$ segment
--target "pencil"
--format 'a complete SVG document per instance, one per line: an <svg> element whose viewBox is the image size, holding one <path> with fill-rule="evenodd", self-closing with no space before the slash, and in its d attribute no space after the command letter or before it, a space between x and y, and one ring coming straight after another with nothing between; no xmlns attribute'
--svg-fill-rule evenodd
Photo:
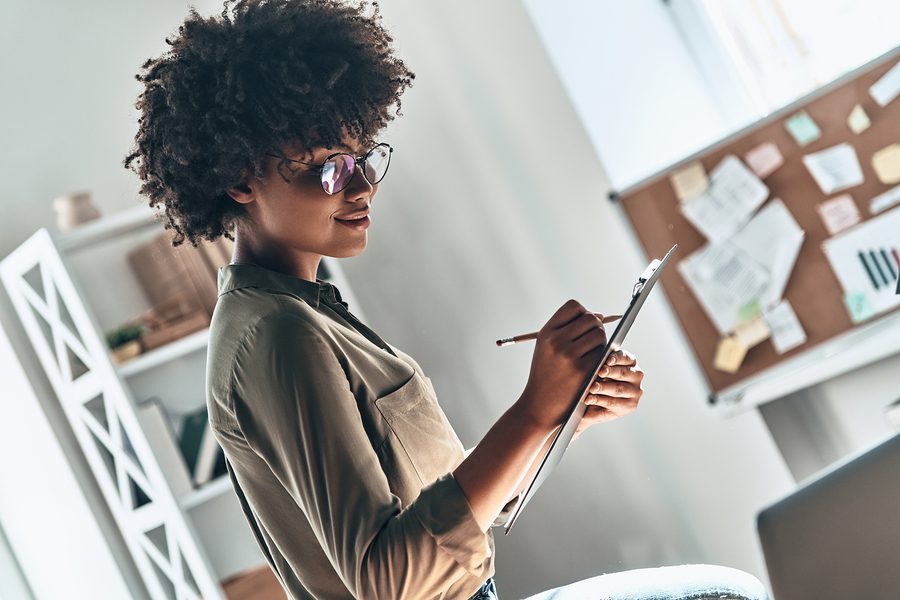
<svg viewBox="0 0 900 600"><path fill-rule="evenodd" d="M537 338L538 332L532 332L530 333L522 334L511 337L496 340L496 345L500 347L524 341L533 340ZM614 322L622 318L622 315L618 315L604 316L600 313L592 313L602 318L602 322L606 324Z"/></svg>

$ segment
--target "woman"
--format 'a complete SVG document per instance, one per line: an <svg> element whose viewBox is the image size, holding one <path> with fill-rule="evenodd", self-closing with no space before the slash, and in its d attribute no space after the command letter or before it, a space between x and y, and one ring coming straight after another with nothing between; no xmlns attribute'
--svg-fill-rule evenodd
<svg viewBox="0 0 900 600"><path fill-rule="evenodd" d="M366 249L370 210L394 149L375 138L400 109L400 96L415 76L392 52L392 37L381 27L379 10L333 1L255 1L226 4L220 18L203 19L192 8L167 54L143 64L140 128L125 167L134 167L153 206L161 205L178 244L226 236L235 241L232 263L219 269L219 296L211 324L206 385L210 424L225 453L232 484L259 546L290 598L496 598L492 526L504 523L540 453L607 340L601 320L572 299L562 305L539 331L529 376L522 394L468 454L440 408L432 384L416 361L356 319L334 285L316 278L321 257L353 257ZM642 394L642 372L631 353L615 352L592 387L588 410L577 432L632 412Z"/></svg>

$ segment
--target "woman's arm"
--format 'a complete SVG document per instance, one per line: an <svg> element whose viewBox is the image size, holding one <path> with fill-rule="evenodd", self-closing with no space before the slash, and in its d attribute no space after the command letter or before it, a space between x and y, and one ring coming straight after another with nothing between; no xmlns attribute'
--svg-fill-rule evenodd
<svg viewBox="0 0 900 600"><path fill-rule="evenodd" d="M468 453L465 459L456 469L453 474L469 501L476 519L482 529L487 530L511 499L521 493L525 482L530 480L540 462L540 458L550 444L555 427L548 427L529 422L515 403L511 408L506 411L491 428L479 444Z"/></svg>

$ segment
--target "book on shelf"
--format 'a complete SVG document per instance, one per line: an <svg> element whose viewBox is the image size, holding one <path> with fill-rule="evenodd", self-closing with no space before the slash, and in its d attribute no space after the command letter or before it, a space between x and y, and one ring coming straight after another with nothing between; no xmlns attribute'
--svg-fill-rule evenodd
<svg viewBox="0 0 900 600"><path fill-rule="evenodd" d="M187 466L178 444L177 439L165 410L159 398L153 397L138 404L137 415L149 444L173 492L177 496L192 490L193 486Z"/></svg>
<svg viewBox="0 0 900 600"><path fill-rule="evenodd" d="M224 459L224 452L219 445L212 431L208 421L208 413L205 406L185 416L182 422L179 444L194 485L202 485L227 472Z"/></svg>

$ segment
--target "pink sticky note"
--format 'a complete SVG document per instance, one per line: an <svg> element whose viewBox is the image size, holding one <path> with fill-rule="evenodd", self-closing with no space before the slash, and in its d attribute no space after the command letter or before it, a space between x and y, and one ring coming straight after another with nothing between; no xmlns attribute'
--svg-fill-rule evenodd
<svg viewBox="0 0 900 600"><path fill-rule="evenodd" d="M849 194L842 194L820 204L816 208L826 227L830 235L833 235L860 222L861 218L859 211L853 197Z"/></svg>
<svg viewBox="0 0 900 600"><path fill-rule="evenodd" d="M784 161L783 157L775 143L771 142L765 142L748 152L744 157L745 163L761 178L765 178L781 166Z"/></svg>

